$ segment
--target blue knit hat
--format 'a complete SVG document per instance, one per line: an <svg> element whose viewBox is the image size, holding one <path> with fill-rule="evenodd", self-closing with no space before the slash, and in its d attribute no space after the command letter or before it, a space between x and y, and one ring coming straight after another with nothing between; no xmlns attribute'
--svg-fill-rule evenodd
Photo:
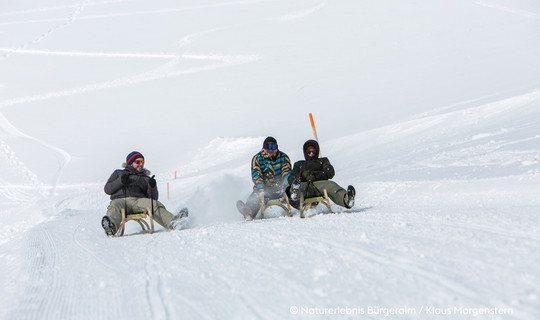
<svg viewBox="0 0 540 320"><path fill-rule="evenodd" d="M140 152L136 151L132 151L126 158L126 163L127 165L131 165L135 160L139 158L143 158L144 161L144 157Z"/></svg>

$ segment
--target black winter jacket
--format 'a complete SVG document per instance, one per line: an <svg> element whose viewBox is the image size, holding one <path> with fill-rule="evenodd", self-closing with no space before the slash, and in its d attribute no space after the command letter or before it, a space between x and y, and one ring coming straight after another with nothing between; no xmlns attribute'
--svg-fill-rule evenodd
<svg viewBox="0 0 540 320"><path fill-rule="evenodd" d="M289 178L289 184L292 184L294 180L300 179L301 182L328 180L333 178L335 174L334 169L327 157L318 158L320 150L318 143L314 140L307 140L303 147L305 160L298 161L294 164L292 172ZM315 155L310 157L307 153L308 147L314 147L316 151Z"/></svg>
<svg viewBox="0 0 540 320"><path fill-rule="evenodd" d="M150 171L144 168L142 172L138 172L131 166L123 164L124 169L118 169L113 172L105 185L104 190L106 194L110 195L111 200L128 197L145 198L151 198L158 201L158 191L157 186L152 188L149 183L150 179ZM125 175L129 175L128 182L124 187L121 181L121 177Z"/></svg>
<svg viewBox="0 0 540 320"><path fill-rule="evenodd" d="M335 173L334 169L327 157L322 157L324 158L320 158L309 160L302 160L298 161L294 164L292 172L289 178L290 185L296 179L300 179L301 182L327 180L334 178Z"/></svg>

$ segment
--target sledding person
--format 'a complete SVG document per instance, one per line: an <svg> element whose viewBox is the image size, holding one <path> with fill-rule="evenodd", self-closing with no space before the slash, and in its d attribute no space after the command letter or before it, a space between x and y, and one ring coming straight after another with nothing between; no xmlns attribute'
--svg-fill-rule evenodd
<svg viewBox="0 0 540 320"><path fill-rule="evenodd" d="M305 198L309 198L323 196L323 190L326 189L329 198L336 204L346 208L350 208L354 206L355 190L351 184L346 190L333 181L329 180L334 177L335 171L328 158L324 157L319 158L319 154L320 148L318 142L314 140L307 140L303 146L303 151L305 159L295 162L289 180L291 187L287 190L288 196L292 199L291 203L295 208L299 209L299 191L303 193Z"/></svg>
<svg viewBox="0 0 540 320"><path fill-rule="evenodd" d="M257 214L261 206L261 200L260 196L262 192L266 199L280 199L283 195L288 184L288 179L291 168L290 158L283 152L278 149L278 145L275 138L269 136L264 140L262 150L253 156L251 164L251 171L252 179L254 184L253 191L245 203L241 201L237 201L237 208L243 215L246 220L252 220Z"/></svg>
<svg viewBox="0 0 540 320"><path fill-rule="evenodd" d="M176 215L171 214L158 199L158 191L154 177L150 177L150 171L144 168L144 156L139 152L133 150L126 158L126 162L122 165L125 169L118 169L113 172L105 185L104 190L106 194L110 195L111 201L106 214L102 219L102 226L108 236L116 235L117 227L121 224L122 218L121 209L125 208L127 214L141 212L148 207L153 209L153 219L166 229L173 230L177 227L181 219L188 216L188 211L184 208Z"/></svg>

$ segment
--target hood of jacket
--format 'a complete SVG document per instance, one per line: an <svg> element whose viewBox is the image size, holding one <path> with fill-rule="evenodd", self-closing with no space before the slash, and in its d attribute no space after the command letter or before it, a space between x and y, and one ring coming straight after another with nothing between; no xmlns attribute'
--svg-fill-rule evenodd
<svg viewBox="0 0 540 320"><path fill-rule="evenodd" d="M318 159L319 155L320 149L318 142L314 140L309 140L305 142L303 146L303 151L305 159L305 160L309 160ZM307 153L307 149L310 147L314 147L316 151L316 154L312 157L310 157Z"/></svg>

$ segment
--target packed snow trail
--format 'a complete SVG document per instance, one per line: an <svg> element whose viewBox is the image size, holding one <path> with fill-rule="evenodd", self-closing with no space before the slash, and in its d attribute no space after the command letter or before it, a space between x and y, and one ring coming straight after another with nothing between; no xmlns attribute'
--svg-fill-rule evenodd
<svg viewBox="0 0 540 320"><path fill-rule="evenodd" d="M3 311L6 319L66 318L89 319L132 319L219 318L302 319L290 311L345 307L375 311L379 308L408 308L419 313L422 307L489 309L504 309L508 313L488 319L530 319L538 306L538 283L532 280L540 271L536 261L540 250L539 223L534 204L534 192L521 192L522 208L478 205L466 190L461 195L464 202L448 204L436 198L448 192L459 198L461 186L453 182L443 183L434 191L429 205L421 202L422 191L431 189L429 184L409 182L408 190L402 189L410 201L398 206L388 203L355 213L319 215L309 219L283 218L260 220L249 223L239 221L200 226L187 230L170 232L160 229L153 235L134 235L118 238L106 238L99 224L103 201L88 203L89 199L97 199L101 188L90 188L84 193L74 194L72 189L54 200L70 207L27 233L14 254L22 264L15 284L18 288ZM480 202L506 195L508 191L499 181L486 196L476 195ZM359 186L359 198L369 198L370 184ZM474 181L477 187L492 186L494 181ZM538 179L521 182L532 190ZM134 223L128 231L132 234L140 232ZM401 184L387 183L387 187L399 189ZM451 318L466 319L465 315L454 314Z"/></svg>

